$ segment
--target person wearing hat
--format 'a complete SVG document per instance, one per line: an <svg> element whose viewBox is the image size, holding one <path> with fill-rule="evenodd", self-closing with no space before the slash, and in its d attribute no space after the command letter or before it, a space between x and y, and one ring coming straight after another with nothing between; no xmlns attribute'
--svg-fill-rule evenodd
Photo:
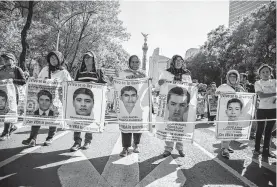
<svg viewBox="0 0 277 187"><path fill-rule="evenodd" d="M227 93L244 92L245 92L244 88L239 84L240 82L240 76L238 71L236 70L230 70L227 72L226 79L227 83L225 84L220 85L216 90L215 95L217 96L221 94ZM229 153L233 153L234 151L230 146L230 141L221 141L221 156L225 158L229 159L230 156Z"/></svg>
<svg viewBox="0 0 277 187"><path fill-rule="evenodd" d="M9 79L13 79L13 83L16 85L24 85L26 82L23 71L22 70L20 67L16 66L17 61L13 53L4 53L1 55L1 59L2 57L4 63L0 68L0 80ZM14 123L6 123L5 121L4 125L4 129L0 137L0 140L4 141L4 140L8 139L11 135L17 128ZM18 105L18 94L19 94L16 86L15 85L16 93L16 99Z"/></svg>
<svg viewBox="0 0 277 187"><path fill-rule="evenodd" d="M258 120L269 119L273 119L267 122L266 121L267 125L265 125L265 121L258 121L258 124L256 133L255 146L254 155L258 155L261 153L260 150L260 144L263 132L264 130L265 132L264 139L264 143L262 155L266 157L271 157L275 158L276 156L271 153L270 154L269 148L272 130L276 121L276 83L277 85L276 79L271 79L272 68L268 65L266 64L262 64L258 70L258 73L261 79L255 82L255 91L259 97L261 99L260 100L256 115Z"/></svg>
<svg viewBox="0 0 277 187"><path fill-rule="evenodd" d="M75 79L75 81L89 82L105 84L106 82L104 79L103 73L101 69L97 69L96 60L96 56L92 51L88 51L82 55L82 61L80 69L77 72ZM81 132L75 131L74 134L74 144L69 150L73 152L79 150L81 147L82 140L81 136ZM85 132L85 140L84 144L82 148L85 149L89 149L90 147L91 142L92 138L92 133L87 132L86 134Z"/></svg>
<svg viewBox="0 0 277 187"><path fill-rule="evenodd" d="M70 75L68 71L65 69L64 64L64 58L61 52L57 51L53 51L49 53L48 54L46 58L48 63L48 66L44 67L41 71L38 76L39 79L54 79L58 81L58 82L71 81L73 80ZM31 129L30 135L28 139L22 141L22 144L34 147L36 145L36 141L40 126L32 126ZM57 127L55 126L50 126L49 128L48 135L44 144L46 146L50 145L52 143L54 135L56 134Z"/></svg>

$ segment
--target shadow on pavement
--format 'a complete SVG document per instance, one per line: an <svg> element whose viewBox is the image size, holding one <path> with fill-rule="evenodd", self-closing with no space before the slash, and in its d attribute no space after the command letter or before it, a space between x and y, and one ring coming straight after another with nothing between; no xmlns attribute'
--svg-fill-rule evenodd
<svg viewBox="0 0 277 187"><path fill-rule="evenodd" d="M60 167L63 161L65 161L71 157L72 157L72 154L65 155L62 153L68 153L68 149L64 150L57 151L44 153L32 153L24 156L18 159L11 163L4 166L0 169L0 186L14 187L19 186L26 186L53 187L57 187L61 186L60 183L59 178L57 174L57 169ZM51 166L52 165L44 166L48 164L56 163L61 161L61 163ZM19 148L15 148L18 150L3 150L6 151L19 151ZM40 166L42 168L36 168Z"/></svg>

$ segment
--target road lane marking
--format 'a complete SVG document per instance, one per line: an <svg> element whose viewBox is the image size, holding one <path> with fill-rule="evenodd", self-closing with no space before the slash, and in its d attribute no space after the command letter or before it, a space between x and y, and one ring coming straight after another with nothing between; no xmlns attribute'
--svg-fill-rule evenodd
<svg viewBox="0 0 277 187"><path fill-rule="evenodd" d="M172 157L173 156L169 156L162 162L136 185L136 187L146 186L147 187L162 187L166 186L175 187L179 187L184 185L186 181L186 178L183 173L181 169L176 162Z"/></svg>
<svg viewBox="0 0 277 187"><path fill-rule="evenodd" d="M258 187L257 185L249 180L245 177L241 175L235 170L220 160L214 155L198 144L199 143L194 142L193 144L206 154L208 156L229 172L239 179L248 186L253 187Z"/></svg>
<svg viewBox="0 0 277 187"><path fill-rule="evenodd" d="M122 150L121 137L121 135L120 135L114 147L107 163L103 171L101 176L108 181L108 183L115 187L118 186L135 186L138 182L139 184L139 172L138 155L137 153L133 153L123 158L119 156L119 154Z"/></svg>
<svg viewBox="0 0 277 187"><path fill-rule="evenodd" d="M72 157L67 160L64 160L61 167L57 171L60 182L62 187L66 187L85 186L97 186L109 187L111 186L98 172L88 159L81 151L80 149L73 154L71 153ZM56 163L59 164L61 163Z"/></svg>
<svg viewBox="0 0 277 187"><path fill-rule="evenodd" d="M33 147L32 147L25 149L19 153L1 162L0 163L0 168L16 160L21 157L34 151L40 148L41 147L43 146L41 145ZM62 137L68 133L70 132L68 131L64 131L66 132L61 132L63 133L59 134L53 138L54 141Z"/></svg>

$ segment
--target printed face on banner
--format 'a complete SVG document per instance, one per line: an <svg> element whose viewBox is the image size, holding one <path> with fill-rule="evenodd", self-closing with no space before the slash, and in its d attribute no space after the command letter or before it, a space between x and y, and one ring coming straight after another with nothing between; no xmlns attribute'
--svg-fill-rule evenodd
<svg viewBox="0 0 277 187"><path fill-rule="evenodd" d="M100 85L96 85L85 83L68 83L67 89L66 100L67 104L66 105L66 118L67 120L71 119L75 119L94 120L98 122L102 121L101 120L102 104L103 97L102 88ZM89 125L89 123L84 121L81 123Z"/></svg>
<svg viewBox="0 0 277 187"><path fill-rule="evenodd" d="M0 91L0 110L3 111L7 106L7 96L6 92L5 92L1 90Z"/></svg>
<svg viewBox="0 0 277 187"><path fill-rule="evenodd" d="M149 122L149 109L150 97L149 92L148 79L138 79L128 80L118 79L114 79L115 90L116 108L117 115L119 121L128 122L133 122L131 123L120 123L119 126L120 130L125 133L129 133L133 132L135 133L149 131L149 125L143 122Z"/></svg>
<svg viewBox="0 0 277 187"><path fill-rule="evenodd" d="M9 113L10 114L15 114L17 109L16 104L16 95L14 85L11 83L7 83L10 81L2 81L0 85L0 115L4 115Z"/></svg>
<svg viewBox="0 0 277 187"><path fill-rule="evenodd" d="M39 80L32 80L28 82L27 91L26 113L26 116L38 117L41 116L51 118L61 118L62 116L62 89L61 84L53 84L53 80L49 80L48 82ZM30 125L32 120L30 118Z"/></svg>
<svg viewBox="0 0 277 187"><path fill-rule="evenodd" d="M167 95L167 112L165 113L168 113L168 121L180 121L178 122L186 121L187 119L188 106L190 101L190 95L186 88L176 86L178 87L169 87L169 91Z"/></svg>
<svg viewBox="0 0 277 187"><path fill-rule="evenodd" d="M120 98L123 103L125 108L129 114L131 114L133 110L134 106L135 108L136 103L139 98L137 94L137 90L132 86L126 86L121 89L121 94Z"/></svg>
<svg viewBox="0 0 277 187"><path fill-rule="evenodd" d="M243 121L245 120L249 120L253 119L255 107L255 95L250 93L235 93L233 94L228 94L220 97L218 104L218 109L217 113L218 117L218 120L223 122L218 122L217 129L217 138L224 140L233 140L237 139L248 140L251 127L251 121Z"/></svg>

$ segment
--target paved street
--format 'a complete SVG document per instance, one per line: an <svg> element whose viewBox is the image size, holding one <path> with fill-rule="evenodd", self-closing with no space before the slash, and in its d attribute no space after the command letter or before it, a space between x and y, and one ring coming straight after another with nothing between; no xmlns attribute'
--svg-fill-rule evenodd
<svg viewBox="0 0 277 187"><path fill-rule="evenodd" d="M111 123L107 124L104 134L94 134L91 149L87 150L80 150L74 153L68 152L73 143L73 132L67 131L60 131L58 132L52 145L47 147L41 145L47 136L47 129L41 129L37 142L38 146L31 148L26 147L21 144L22 140L28 138L30 127L22 127L15 132L9 141L0 142L0 187L26 186L51 187L61 186L65 187L86 186L95 187L100 186L105 187L114 186L112 187L124 186L128 187L157 186L173 187L175 186L200 187L255 186L264 187L276 185L276 160L272 159L264 160L260 157L252 157L253 141L238 142L233 141L230 146L235 149L235 153L231 154L230 160L223 159L219 154L220 142L215 139L215 128L212 124L208 125L204 119L201 123L196 125L195 134L193 143L187 142L184 146L185 158L180 157L175 149L172 155L166 158L162 157L164 143L149 133L143 134L141 140L140 153L132 153L123 159L119 154L122 149L121 144L121 137L117 124ZM107 121L115 119L114 114L107 116Z"/></svg>

